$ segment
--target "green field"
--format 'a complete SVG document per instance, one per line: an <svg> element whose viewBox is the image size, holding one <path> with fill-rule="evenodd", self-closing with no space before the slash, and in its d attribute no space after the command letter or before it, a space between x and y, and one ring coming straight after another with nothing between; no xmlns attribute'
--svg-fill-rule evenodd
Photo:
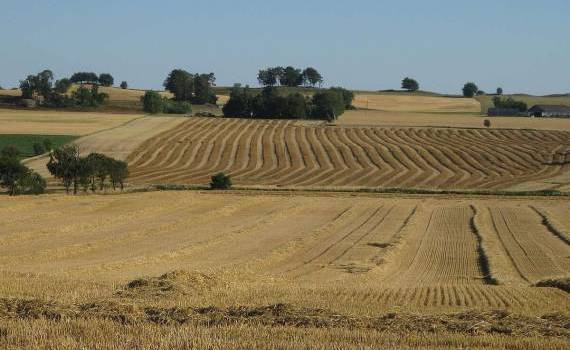
<svg viewBox="0 0 570 350"><path fill-rule="evenodd" d="M36 135L4 134L0 134L0 149L4 148L5 146L12 145L16 146L20 151L20 157L25 158L35 156L33 149L33 143L42 143L46 139L51 140L53 149L72 141L77 138L77 136L63 135Z"/></svg>

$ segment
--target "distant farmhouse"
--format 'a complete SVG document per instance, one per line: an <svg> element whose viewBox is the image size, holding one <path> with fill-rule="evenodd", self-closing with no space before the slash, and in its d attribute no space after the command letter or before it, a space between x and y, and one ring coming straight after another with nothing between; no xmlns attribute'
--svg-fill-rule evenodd
<svg viewBox="0 0 570 350"><path fill-rule="evenodd" d="M536 105L530 108L528 112L531 117L565 117L570 118L570 106L558 105Z"/></svg>

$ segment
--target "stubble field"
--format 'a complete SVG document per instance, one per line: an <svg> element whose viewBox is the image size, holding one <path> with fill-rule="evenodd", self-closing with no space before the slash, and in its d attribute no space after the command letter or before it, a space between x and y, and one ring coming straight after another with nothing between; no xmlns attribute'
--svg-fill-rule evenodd
<svg viewBox="0 0 570 350"><path fill-rule="evenodd" d="M570 310L570 296L561 289L533 287L540 280L567 277L570 271L570 249L567 238L570 228L567 214L570 207L568 200L506 200L495 198L357 197L334 195L305 196L204 194L183 192L152 193L74 197L58 195L3 200L0 204L0 260L2 283L0 287L0 320L9 344L19 341L31 348L48 348L27 335L48 334L45 345L66 338L69 344L106 344L112 348L121 348L120 338L136 347L209 344L209 348L243 348L235 339L264 348L277 345L297 350L310 344L325 349L335 339L346 346L374 346L452 348L460 345L487 348L563 348L568 345L567 321ZM109 333L92 333L89 328L106 329ZM287 344L287 334L299 340ZM398 333L409 336L398 340Z"/></svg>

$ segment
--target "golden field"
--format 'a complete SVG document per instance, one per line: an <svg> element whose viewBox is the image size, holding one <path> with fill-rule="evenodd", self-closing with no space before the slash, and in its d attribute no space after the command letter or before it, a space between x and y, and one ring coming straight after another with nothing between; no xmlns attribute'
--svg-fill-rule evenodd
<svg viewBox="0 0 570 350"><path fill-rule="evenodd" d="M156 192L115 195L81 196L48 195L36 197L3 198L0 204L0 277L0 329L8 346L41 349L57 345L66 349L81 345L91 348L146 348L191 347L243 349L252 346L267 348L278 346L288 349L343 347L450 348L465 347L521 349L546 347L563 349L570 344L567 327L570 299L567 293L551 287L533 287L538 281L567 276L570 270L568 199L513 199L462 197L383 196L317 195L308 196L198 193L194 192Z"/></svg>

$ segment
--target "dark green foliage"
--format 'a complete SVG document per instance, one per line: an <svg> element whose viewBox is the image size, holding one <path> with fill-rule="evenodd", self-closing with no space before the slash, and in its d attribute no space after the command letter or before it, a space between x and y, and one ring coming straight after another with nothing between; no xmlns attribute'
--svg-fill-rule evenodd
<svg viewBox="0 0 570 350"><path fill-rule="evenodd" d="M488 128L491 126L491 121L489 119L485 119L483 124L484 124L485 127Z"/></svg>
<svg viewBox="0 0 570 350"><path fill-rule="evenodd" d="M345 109L350 109L352 105L352 103L354 99L354 94L352 91L345 89L341 87L333 87L329 90L340 92L342 96L344 103Z"/></svg>
<svg viewBox="0 0 570 350"><path fill-rule="evenodd" d="M108 87L112 86L114 83L114 79L112 75L107 73L103 73L99 75L98 80L99 84L103 86Z"/></svg>
<svg viewBox="0 0 570 350"><path fill-rule="evenodd" d="M469 82L465 84L462 90L464 98L465 97L472 98L479 90L479 89L476 84L472 83L473 82Z"/></svg>
<svg viewBox="0 0 570 350"><path fill-rule="evenodd" d="M272 67L264 70L260 70L258 73L257 79L260 85L265 86L273 86L277 85L278 79L278 77Z"/></svg>
<svg viewBox="0 0 570 350"><path fill-rule="evenodd" d="M122 81L120 85L121 89L127 89L128 87L128 83L126 81Z"/></svg>
<svg viewBox="0 0 570 350"><path fill-rule="evenodd" d="M302 71L291 66L286 66L288 67L284 68L279 80L281 85L285 86L294 87L302 85L303 81L303 78Z"/></svg>
<svg viewBox="0 0 570 350"><path fill-rule="evenodd" d="M35 75L30 75L24 80L20 81L20 88L22 92L22 97L29 99L34 98L35 95L38 95L48 99L50 94L51 94L53 81L53 73L49 70L45 70Z"/></svg>
<svg viewBox="0 0 570 350"><path fill-rule="evenodd" d="M18 194L18 182L28 174L29 169L25 166L15 157L4 157L0 157L0 186L8 189L8 193L12 196Z"/></svg>
<svg viewBox="0 0 570 350"><path fill-rule="evenodd" d="M14 145L8 145L4 147L3 147L1 151L0 152L0 157L17 159L19 157L20 153L20 152L19 148Z"/></svg>
<svg viewBox="0 0 570 350"><path fill-rule="evenodd" d="M194 95L191 101L196 104L208 104L206 103L215 104L217 100L216 95L212 88L215 81L215 77L213 73L208 74L196 74L194 77Z"/></svg>
<svg viewBox="0 0 570 350"><path fill-rule="evenodd" d="M47 138L45 139L44 139L42 143L44 147L44 149L48 152L50 152L52 150L53 144L51 140Z"/></svg>
<svg viewBox="0 0 570 350"><path fill-rule="evenodd" d="M517 101L510 97L506 98L502 98L496 95L493 99L494 106L497 108L514 109L519 110L517 111L523 112L528 110L528 106L525 102L519 101Z"/></svg>
<svg viewBox="0 0 570 350"><path fill-rule="evenodd" d="M43 144L44 143L35 142L37 143L34 143L32 147L33 147L34 155L38 156L46 152L46 150Z"/></svg>
<svg viewBox="0 0 570 350"><path fill-rule="evenodd" d="M165 107L164 112L168 114L190 114L192 111L192 106L189 102L183 101L165 101Z"/></svg>
<svg viewBox="0 0 570 350"><path fill-rule="evenodd" d="M28 171L26 175L19 180L17 189L18 193L38 195L44 193L46 188L47 184L45 180L42 176L37 173L32 171Z"/></svg>
<svg viewBox="0 0 570 350"><path fill-rule="evenodd" d="M402 84L402 88L409 91L415 91L419 90L419 83L414 79L407 77L403 79Z"/></svg>
<svg viewBox="0 0 570 350"><path fill-rule="evenodd" d="M128 176L128 168L126 163L106 156L98 153L92 153L85 157L80 157L78 148L72 145L56 149L50 156L50 160L47 166L51 174L55 177L61 180L68 193L73 185L73 193L76 194L80 186L86 193L89 188L94 192L98 190L103 190L107 179L109 179L114 190L118 186L123 189L124 185L124 181Z"/></svg>
<svg viewBox="0 0 570 350"><path fill-rule="evenodd" d="M65 189L68 194L72 185L73 185L73 193L76 194L79 181L80 170L79 151L78 147L74 145L67 145L53 151L50 155L50 160L47 165L47 167L51 175L61 180Z"/></svg>
<svg viewBox="0 0 570 350"><path fill-rule="evenodd" d="M253 96L250 91L249 87L241 88L239 85L235 85L230 92L230 98L224 106L222 110L225 116L234 117L248 117L252 116L253 110L252 112L251 105L253 101Z"/></svg>
<svg viewBox="0 0 570 350"><path fill-rule="evenodd" d="M158 92L154 91L146 91L144 96L142 97L143 109L146 113L155 114L163 113L165 108L166 101Z"/></svg>
<svg viewBox="0 0 570 350"><path fill-rule="evenodd" d="M230 189L232 186L232 182L230 176L225 174L224 172L220 172L211 177L210 188L213 189Z"/></svg>
<svg viewBox="0 0 570 350"><path fill-rule="evenodd" d="M179 101L191 101L194 88L194 80L192 74L184 70L180 69L175 69L170 72L163 85L167 91L171 92L174 96L174 100Z"/></svg>
<svg viewBox="0 0 570 350"><path fill-rule="evenodd" d="M486 94L486 92L482 90L478 90L476 94L477 96L481 96Z"/></svg>
<svg viewBox="0 0 570 350"><path fill-rule="evenodd" d="M230 99L223 108L224 115L230 117L276 118L284 118L301 119L309 117L320 119L331 120L341 115L347 107L351 105L354 95L351 91L341 88L332 88L327 90L319 91L311 98L306 97L299 93L282 96L279 92L278 88L268 86L263 89L260 94L254 95L248 87L242 88L239 86L234 86L230 93Z"/></svg>
<svg viewBox="0 0 570 350"><path fill-rule="evenodd" d="M77 72L72 75L70 79L71 83L82 84L99 84L99 80L98 75L92 72Z"/></svg>
<svg viewBox="0 0 570 350"><path fill-rule="evenodd" d="M503 93L503 89L500 87L498 87L496 91L497 96L498 95L502 95Z"/></svg>
<svg viewBox="0 0 570 350"><path fill-rule="evenodd" d="M329 90L320 91L314 94L312 101L313 107L312 116L318 119L323 119L331 121L335 120L339 116L345 111L346 104L345 100L341 91L337 89L327 89Z"/></svg>
<svg viewBox="0 0 570 350"><path fill-rule="evenodd" d="M68 91L72 84L71 80L66 78L62 78L62 79L56 81L54 88L54 92L58 94L64 94Z"/></svg>
<svg viewBox="0 0 570 350"><path fill-rule="evenodd" d="M73 98L78 106L85 107L96 107L103 103L108 98L107 94L98 92L98 85L94 85L89 88L84 86L80 86L73 94Z"/></svg>
<svg viewBox="0 0 570 350"><path fill-rule="evenodd" d="M323 81L323 77L322 76L316 69L311 67L307 67L302 73L302 79L305 85L310 85L308 86L314 87L317 85L321 85Z"/></svg>

